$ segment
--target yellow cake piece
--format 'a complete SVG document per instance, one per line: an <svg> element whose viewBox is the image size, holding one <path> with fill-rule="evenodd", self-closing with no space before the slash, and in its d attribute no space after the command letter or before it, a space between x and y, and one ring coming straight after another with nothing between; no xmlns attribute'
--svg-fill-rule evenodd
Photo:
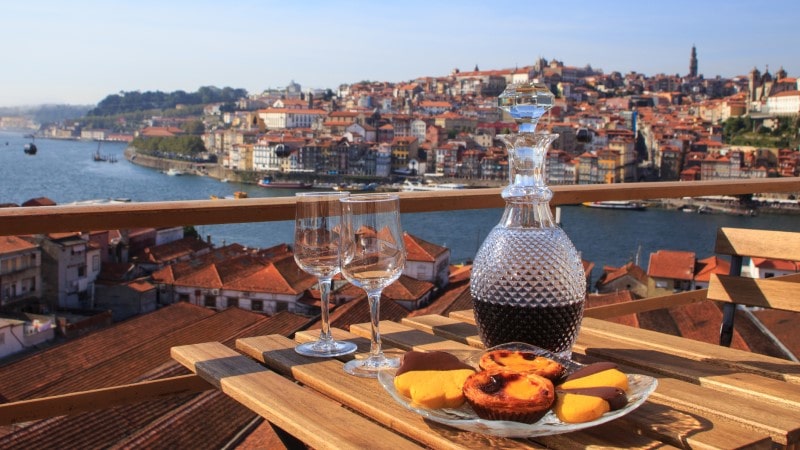
<svg viewBox="0 0 800 450"><path fill-rule="evenodd" d="M585 388L602 386L615 387L624 391L628 391L628 380L627 375L617 369L607 369L590 375L577 378L571 380L569 379L560 385L558 389L568 389Z"/></svg>
<svg viewBox="0 0 800 450"><path fill-rule="evenodd" d="M445 408L456 408L464 404L463 387L465 380L475 372L470 369L460 369L456 370L426 370L405 372L395 377L394 384L398 392L407 397L411 398L413 403L423 407L432 409Z"/></svg>
<svg viewBox="0 0 800 450"><path fill-rule="evenodd" d="M561 421L567 423L578 423L589 422L595 420L610 410L610 405L605 399L596 396L565 393L558 392L554 408L554 412Z"/></svg>

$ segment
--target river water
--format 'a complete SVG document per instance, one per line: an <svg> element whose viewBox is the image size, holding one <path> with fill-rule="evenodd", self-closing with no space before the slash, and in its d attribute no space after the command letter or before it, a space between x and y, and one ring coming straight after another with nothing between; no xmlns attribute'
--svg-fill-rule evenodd
<svg viewBox="0 0 800 450"><path fill-rule="evenodd" d="M23 146L31 141L20 133L0 132L0 203L22 203L32 198L47 197L60 204L90 200L123 198L138 202L177 200L206 200L213 194L222 197L243 190L251 197L291 196L295 191L278 189L266 189L251 185L224 183L212 178L196 176L171 176L127 162L122 156L126 143L102 143L99 147L100 154L116 157L118 163L94 162L92 156L98 149L98 142L36 139L38 154L33 156L24 154ZM694 251L699 259L711 256L717 228L723 226L794 231L800 231L800 217L769 214L752 217L691 214L670 210L651 208L645 211L598 210L577 206L561 207L561 225L586 260L596 263L593 280L599 276L604 265L619 266L638 258L638 264L646 270L650 253L660 249ZM473 258L480 244L489 232L500 220L502 208L452 212L404 214L401 223L406 231L428 241L451 248L451 261L458 262ZM204 236L210 235L215 244L238 242L249 247L267 247L292 240L293 222L288 222L259 223L201 226L198 231Z"/></svg>

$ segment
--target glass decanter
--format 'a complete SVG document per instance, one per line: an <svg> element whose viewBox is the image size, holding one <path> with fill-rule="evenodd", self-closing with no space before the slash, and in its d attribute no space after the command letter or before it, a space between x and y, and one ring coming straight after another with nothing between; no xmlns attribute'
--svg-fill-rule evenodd
<svg viewBox="0 0 800 450"><path fill-rule="evenodd" d="M509 342L524 342L541 347L568 358L579 329L585 303L586 281L580 256L565 232L554 223L549 204L553 192L545 184L545 164L547 149L558 134L535 133L537 121L554 104L554 95L542 84L527 83L519 85L510 85L499 97L499 107L513 117L518 124L519 132L500 136L508 148L510 183L502 192L506 207L500 223L492 229L476 255L473 266L470 285L476 320L482 342L487 348Z"/></svg>

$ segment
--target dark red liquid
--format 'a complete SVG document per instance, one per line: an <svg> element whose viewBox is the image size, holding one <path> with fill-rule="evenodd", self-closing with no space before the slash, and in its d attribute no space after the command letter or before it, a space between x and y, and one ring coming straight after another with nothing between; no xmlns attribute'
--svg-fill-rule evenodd
<svg viewBox="0 0 800 450"><path fill-rule="evenodd" d="M487 348L510 342L522 342L538 346L556 353L570 350L578 331L583 311L583 302L576 302L568 305L527 307L515 305L496 304L474 300L474 307L475 317L481 340Z"/></svg>

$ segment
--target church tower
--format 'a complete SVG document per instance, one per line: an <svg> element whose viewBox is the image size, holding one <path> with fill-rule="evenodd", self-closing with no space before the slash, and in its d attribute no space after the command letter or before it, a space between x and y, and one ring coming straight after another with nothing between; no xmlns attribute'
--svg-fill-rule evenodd
<svg viewBox="0 0 800 450"><path fill-rule="evenodd" d="M691 54L689 72L689 77L697 77L698 73L698 63L696 51L696 48L693 44Z"/></svg>

